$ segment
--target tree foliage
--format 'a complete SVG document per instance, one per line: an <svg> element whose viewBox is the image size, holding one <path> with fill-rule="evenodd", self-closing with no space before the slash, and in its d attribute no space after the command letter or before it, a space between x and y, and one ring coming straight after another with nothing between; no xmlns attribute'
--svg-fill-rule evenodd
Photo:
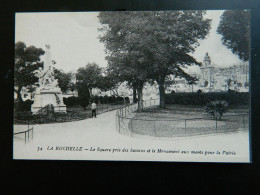
<svg viewBox="0 0 260 195"><path fill-rule="evenodd" d="M105 44L107 54L106 59L109 65L109 71L116 75L121 82L127 81L129 86L136 85L143 85L143 83L147 81L147 67L146 63L149 63L148 55L145 55L144 40L141 36L141 30L146 30L142 27L142 17L140 17L140 13L144 14L146 12L101 12L99 16L99 19L104 28L99 29L104 33L100 38L101 42Z"/></svg>
<svg viewBox="0 0 260 195"><path fill-rule="evenodd" d="M58 86L61 88L62 92L67 92L70 88L70 91L72 87L73 88L72 78L72 74L71 72L67 73L66 73L62 70L58 69L54 69L54 75L55 79L58 79Z"/></svg>
<svg viewBox="0 0 260 195"><path fill-rule="evenodd" d="M228 10L224 12L222 16L217 30L217 33L222 35L222 43L228 48L235 54L239 56L240 59L244 61L248 61L249 59L249 55L250 23L250 14L249 10Z"/></svg>
<svg viewBox="0 0 260 195"><path fill-rule="evenodd" d="M98 88L99 86L102 75L102 70L97 64L93 63L89 63L84 67L82 67L77 70L76 76L78 93L79 93L79 96L84 96L87 94L91 94L91 90L94 88Z"/></svg>
<svg viewBox="0 0 260 195"><path fill-rule="evenodd" d="M110 90L114 92L118 87L120 83L120 81L117 76L118 75L113 74L113 72L108 72L108 71L104 69L101 77L100 78L98 86L99 89L103 91L108 91Z"/></svg>
<svg viewBox="0 0 260 195"><path fill-rule="evenodd" d="M165 92L165 82L169 75L186 78L188 80L194 80L194 78L184 71L184 67L195 64L201 65L189 54L193 52L198 44L198 40L205 38L210 28L210 20L203 18L205 11L155 11L151 12L101 12L98 18L103 26L100 30L104 33L99 39L105 44L107 54L106 58L108 62L110 70L119 76L121 80L129 81L128 83L140 90L146 81L156 81L159 86L161 100L160 104L161 108L165 106L164 96ZM139 99L139 102L143 100Z"/></svg>
<svg viewBox="0 0 260 195"><path fill-rule="evenodd" d="M15 45L15 56L14 77L14 84L17 88L18 100L22 102L21 94L20 94L22 87L30 86L31 85L35 84L38 80L38 78L32 73L44 64L40 61L40 56L44 54L45 53L41 48L37 48L33 46L27 47L26 47L25 43L21 42L17 42Z"/></svg>

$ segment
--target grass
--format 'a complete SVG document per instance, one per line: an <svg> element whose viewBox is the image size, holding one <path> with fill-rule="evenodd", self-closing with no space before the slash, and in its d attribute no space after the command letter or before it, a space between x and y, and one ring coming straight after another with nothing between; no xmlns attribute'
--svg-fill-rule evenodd
<svg viewBox="0 0 260 195"><path fill-rule="evenodd" d="M148 108L141 113L137 113L130 121L128 125L132 132L138 134L146 135L163 137L186 136L202 134L218 133L222 133L235 130L242 129L248 129L248 113L249 111L248 106L239 106L231 108L224 115L221 120L217 122L207 115L207 114L201 106L187 105L167 105L167 108L161 109L163 108L154 107ZM231 116L236 114L240 114L245 112L246 116Z"/></svg>
<svg viewBox="0 0 260 195"><path fill-rule="evenodd" d="M68 107L67 109L67 113L54 113L48 116L44 115L31 115L33 114L29 111L19 112L14 111L14 119L15 124L21 124L25 123L22 121L27 121L34 124L41 124L52 123L63 122L76 121L85 119L93 117L92 116L92 112L89 104L89 106L84 110L81 106ZM110 111L117 109L118 109L124 105L121 104L99 104L96 111L97 115L105 112Z"/></svg>

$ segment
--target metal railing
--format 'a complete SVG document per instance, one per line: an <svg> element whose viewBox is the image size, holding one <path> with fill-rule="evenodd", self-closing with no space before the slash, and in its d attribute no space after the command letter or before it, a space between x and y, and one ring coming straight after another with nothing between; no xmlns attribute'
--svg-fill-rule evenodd
<svg viewBox="0 0 260 195"><path fill-rule="evenodd" d="M116 112L116 118L117 128L119 133L128 135L137 134L164 137L188 136L195 135L201 135L219 133L231 132L239 130L248 130L249 118L247 113L237 114L227 114L223 116L220 120L209 117L187 118L174 118L163 115L146 116L148 115L136 112L137 108L137 104L132 104L120 109ZM159 106L159 100L148 100L143 103L145 109L149 107L155 106ZM153 115L153 111L148 114Z"/></svg>
<svg viewBox="0 0 260 195"><path fill-rule="evenodd" d="M118 105L120 107L125 107L126 105L130 105L128 104L123 101L119 101L111 104L97 104L96 113L96 114L100 114L110 111L116 110L119 108L115 107L114 108L110 106L113 105Z"/></svg>
<svg viewBox="0 0 260 195"><path fill-rule="evenodd" d="M134 103L132 104L126 105L118 110L116 113L116 126L119 133L126 134L132 134L132 130L131 132L132 126L130 128L129 125L132 125L132 122L131 122L137 113L138 105L138 103ZM159 105L159 99L152 99L148 100L144 100L143 103L143 110L147 109L146 108Z"/></svg>
<svg viewBox="0 0 260 195"><path fill-rule="evenodd" d="M16 125L17 129L23 129L22 131L14 132L13 134L15 138L18 135L20 135L24 134L24 139L25 143L29 141L31 139L33 139L33 129L34 129L32 124L31 123L27 121L17 120L15 118L14 122L20 125ZM25 129L27 130L24 130Z"/></svg>
<svg viewBox="0 0 260 195"><path fill-rule="evenodd" d="M42 115L41 117L36 117L29 111L22 112L16 111L14 113L14 123L17 124L22 123L18 121L26 121L30 120L31 124L37 124L59 122L67 122L83 120L89 118L91 118L92 115L90 105L89 106L88 104L87 109L83 110L83 108L80 108L80 110L73 111L71 108L67 108L67 113L60 113L58 112L54 113L50 116L46 115ZM96 114L98 115L107 112L115 110L117 110L121 107L124 107L129 104L127 104L123 101L118 101L113 103L107 104L97 104L96 110ZM47 121L46 118L50 118Z"/></svg>

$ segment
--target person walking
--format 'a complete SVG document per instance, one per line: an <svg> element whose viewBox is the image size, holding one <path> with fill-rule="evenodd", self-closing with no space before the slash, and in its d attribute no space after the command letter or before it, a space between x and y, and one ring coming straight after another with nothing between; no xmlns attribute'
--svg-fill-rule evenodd
<svg viewBox="0 0 260 195"><path fill-rule="evenodd" d="M92 115L92 119L94 115L96 119L96 107L97 107L95 102L93 101L91 105Z"/></svg>

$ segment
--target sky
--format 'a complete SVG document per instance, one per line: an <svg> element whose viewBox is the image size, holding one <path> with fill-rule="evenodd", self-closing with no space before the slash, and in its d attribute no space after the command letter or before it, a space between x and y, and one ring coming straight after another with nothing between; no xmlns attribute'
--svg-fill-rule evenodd
<svg viewBox="0 0 260 195"><path fill-rule="evenodd" d="M103 43L100 43L98 37L100 34L97 29L101 26L97 17L99 13L97 12L49 12L44 13L16 13L15 36L15 42L21 41L25 43L27 47L32 45L38 48L41 48L45 50L45 45L49 44L51 48L52 57L56 62L56 68L64 70L66 72L70 71L75 72L79 67L83 67L88 63L96 62L100 67L106 67L107 63L105 59L105 49ZM212 62L219 67L225 67L241 63L243 62L221 43L221 35L217 34L216 32L223 10L213 11L207 11L206 18L212 19L211 30L205 39L199 41L200 45L192 55L196 58L197 61L202 62L206 52L208 52ZM189 69L192 72L196 72L200 69L197 67L193 67Z"/></svg>

